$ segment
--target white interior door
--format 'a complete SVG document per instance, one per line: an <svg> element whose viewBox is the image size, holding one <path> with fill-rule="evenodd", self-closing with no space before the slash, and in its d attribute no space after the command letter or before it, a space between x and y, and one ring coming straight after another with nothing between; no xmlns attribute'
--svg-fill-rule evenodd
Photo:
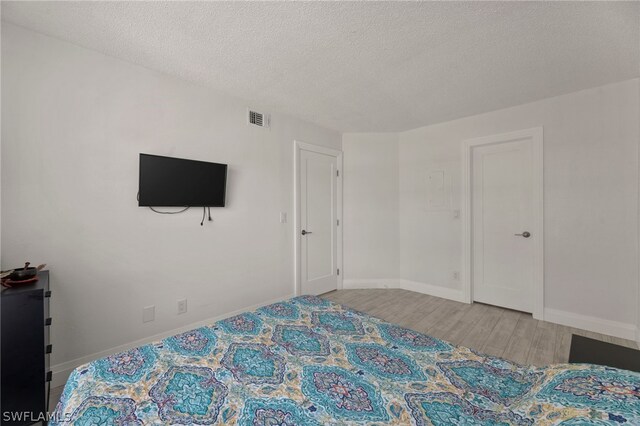
<svg viewBox="0 0 640 426"><path fill-rule="evenodd" d="M536 239L540 237L535 215L538 209L535 205L536 183L534 169L534 138L526 137L506 142L473 146L471 158L471 180L472 268L473 300L526 312L533 312L536 293Z"/></svg>
<svg viewBox="0 0 640 426"><path fill-rule="evenodd" d="M338 160L336 156L301 149L299 156L299 200L300 224L299 228L300 248L300 285L302 294L310 294L317 295L338 289L338 237L337 229L338 195L337 180Z"/></svg>

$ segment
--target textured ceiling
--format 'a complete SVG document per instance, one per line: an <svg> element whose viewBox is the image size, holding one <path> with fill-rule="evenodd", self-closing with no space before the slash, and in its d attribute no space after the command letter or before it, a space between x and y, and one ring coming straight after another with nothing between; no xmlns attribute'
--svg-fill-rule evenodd
<svg viewBox="0 0 640 426"><path fill-rule="evenodd" d="M279 111L341 131L398 131L423 126L639 76L640 62L640 3L442 2L293 2L271 3L223 2L2 2L2 19L86 47L222 91L270 111Z"/></svg>

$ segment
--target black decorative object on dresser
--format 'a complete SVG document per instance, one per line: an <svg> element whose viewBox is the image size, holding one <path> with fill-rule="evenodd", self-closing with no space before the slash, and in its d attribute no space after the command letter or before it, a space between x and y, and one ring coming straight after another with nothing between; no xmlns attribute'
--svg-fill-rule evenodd
<svg viewBox="0 0 640 426"><path fill-rule="evenodd" d="M0 422L4 425L25 425L46 419L51 374L49 367L51 348L49 332L51 321L49 313L49 302L51 294L49 287L49 271L40 271L36 282L8 288L3 288L1 294L1 330L0 387L1 391L0 400L2 415Z"/></svg>

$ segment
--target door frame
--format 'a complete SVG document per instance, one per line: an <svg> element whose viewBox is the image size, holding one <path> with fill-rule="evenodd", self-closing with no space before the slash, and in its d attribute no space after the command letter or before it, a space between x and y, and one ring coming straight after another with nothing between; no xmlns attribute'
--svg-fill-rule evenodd
<svg viewBox="0 0 640 426"><path fill-rule="evenodd" d="M537 127L518 131L463 140L462 147L462 212L463 263L462 268L462 284L463 300L467 303L473 303L473 268L472 237L473 233L472 218L472 152L475 147L500 144L525 139L531 139L533 144L532 148L533 156L532 172L533 176L533 214L532 233L537 237L533 239L534 247L534 290L533 319L544 320L544 263L543 188L543 127Z"/></svg>
<svg viewBox="0 0 640 426"><path fill-rule="evenodd" d="M300 157L301 151L307 151L336 157L338 175L336 180L337 192L336 196L337 200L337 210L336 215L339 222L337 229L337 267L340 272L337 277L337 289L343 289L343 234L342 230L343 226L343 187L342 183L343 155L343 151L294 140L294 231L294 292L296 296L301 294L301 219L300 215L301 211L300 204Z"/></svg>

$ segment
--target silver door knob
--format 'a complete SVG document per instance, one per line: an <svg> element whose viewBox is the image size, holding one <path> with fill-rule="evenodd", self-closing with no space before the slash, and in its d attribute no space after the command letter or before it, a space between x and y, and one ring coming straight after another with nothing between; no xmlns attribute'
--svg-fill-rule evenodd
<svg viewBox="0 0 640 426"><path fill-rule="evenodd" d="M303 236L308 234L312 234L312 232L309 232L305 230L302 230L301 233Z"/></svg>
<svg viewBox="0 0 640 426"><path fill-rule="evenodd" d="M521 236L525 238L529 238L531 236L530 232L526 231L522 232L524 233L518 234L513 234L516 236Z"/></svg>

